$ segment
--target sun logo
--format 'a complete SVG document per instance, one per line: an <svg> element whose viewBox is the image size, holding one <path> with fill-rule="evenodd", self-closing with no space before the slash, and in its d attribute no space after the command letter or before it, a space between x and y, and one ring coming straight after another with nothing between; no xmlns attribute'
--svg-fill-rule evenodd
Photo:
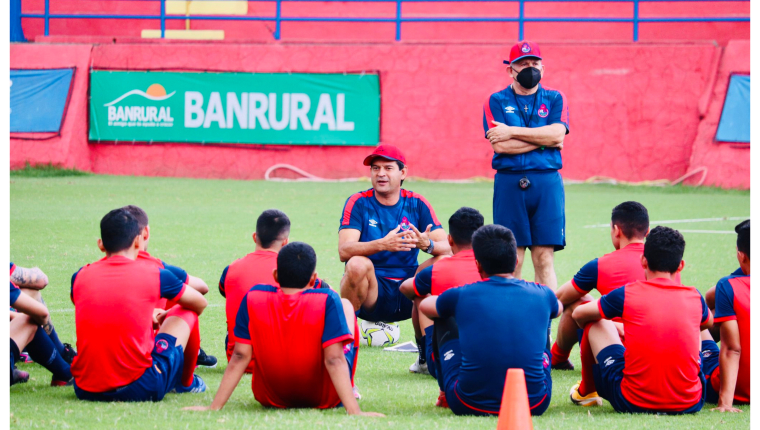
<svg viewBox="0 0 760 430"><path fill-rule="evenodd" d="M176 91L167 94L166 89L161 84L155 83L148 87L147 91L136 89L131 90L112 101L108 103L104 104L104 106L111 106L132 95L138 95L153 101L162 101L167 99L174 95Z"/></svg>

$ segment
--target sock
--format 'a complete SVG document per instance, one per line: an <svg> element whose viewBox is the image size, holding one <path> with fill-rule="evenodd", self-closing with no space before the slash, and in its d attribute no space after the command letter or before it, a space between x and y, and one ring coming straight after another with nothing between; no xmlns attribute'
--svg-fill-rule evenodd
<svg viewBox="0 0 760 430"><path fill-rule="evenodd" d="M17 345L13 339L10 339L10 377L9 381L13 384L13 372L15 365L16 360L20 353L20 351Z"/></svg>
<svg viewBox="0 0 760 430"><path fill-rule="evenodd" d="M552 365L556 365L556 364L565 362L569 360L570 350L565 351L560 348L555 341L551 349L552 357Z"/></svg>
<svg viewBox="0 0 760 430"><path fill-rule="evenodd" d="M427 358L426 349L426 338L424 334L421 338L416 338L416 341L418 349L418 356L419 364L421 365L426 364L426 356Z"/></svg>
<svg viewBox="0 0 760 430"><path fill-rule="evenodd" d="M27 345L26 349L33 360L52 372L54 380L65 381L71 380L72 376L70 369L70 365L65 361L57 350L53 342L46 332L39 326L32 341Z"/></svg>
<svg viewBox="0 0 760 430"><path fill-rule="evenodd" d="M194 371L196 367L200 345L199 323L196 318L194 326L193 324L191 331L184 353L184 364L181 382L183 386L188 387L192 385L194 378Z"/></svg>
<svg viewBox="0 0 760 430"><path fill-rule="evenodd" d="M596 363L589 341L589 332L592 324L587 324L584 329L582 339L580 343L580 348L582 367L582 379L579 388L579 394L583 396L596 391L595 383L593 377L593 367Z"/></svg>
<svg viewBox="0 0 760 430"><path fill-rule="evenodd" d="M64 352L64 346L60 340L54 327L51 320L49 325L50 329L50 333L48 333L49 338L50 338L59 354L63 354Z"/></svg>

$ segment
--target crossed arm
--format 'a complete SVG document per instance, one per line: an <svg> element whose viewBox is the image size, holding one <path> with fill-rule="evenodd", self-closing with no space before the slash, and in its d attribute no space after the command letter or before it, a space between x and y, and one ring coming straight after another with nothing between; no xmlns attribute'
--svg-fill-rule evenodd
<svg viewBox="0 0 760 430"><path fill-rule="evenodd" d="M562 149L566 129L563 124L557 123L545 126L533 128L508 126L497 121L492 121L493 127L489 129L486 135L496 153L513 155L526 153L544 147L550 147Z"/></svg>
<svg viewBox="0 0 760 430"><path fill-rule="evenodd" d="M26 268L17 266L10 276L11 281L20 288L27 288L39 290L43 289L48 283L48 278L42 270L36 267L30 268Z"/></svg>

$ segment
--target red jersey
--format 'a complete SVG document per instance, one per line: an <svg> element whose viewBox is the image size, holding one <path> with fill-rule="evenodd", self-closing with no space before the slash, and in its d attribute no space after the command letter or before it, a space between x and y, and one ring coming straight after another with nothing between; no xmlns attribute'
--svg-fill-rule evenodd
<svg viewBox="0 0 760 430"><path fill-rule="evenodd" d="M700 325L709 318L709 310L700 293L693 287L684 286L677 282L662 278L645 281L636 281L617 289L602 297L598 303L600 312L605 319L621 318L626 333L625 360L621 390L626 400L639 407L654 410L675 412L687 409L699 402L702 395L702 387L700 379Z"/></svg>
<svg viewBox="0 0 760 430"><path fill-rule="evenodd" d="M329 288L307 289L295 294L286 295L277 287L270 285L256 285L246 294L238 309L234 331L237 342L251 344L253 353L254 372L252 386L255 399L264 406L283 408L299 407L318 408L333 408L339 404L340 400L325 366L323 349L340 341L344 346L355 340L347 325L340 297Z"/></svg>
<svg viewBox="0 0 760 430"><path fill-rule="evenodd" d="M750 327L750 276L745 274L739 269L729 276L721 279L716 286L715 299L715 323L720 323L732 320L736 320L739 328L741 352L734 397L735 402L750 403ZM711 375L710 380L716 392L720 391L720 366Z"/></svg>
<svg viewBox="0 0 760 430"><path fill-rule="evenodd" d="M152 321L152 313L160 297L171 299L180 297L184 291L184 283L170 272L139 260L133 260L119 255L99 260L80 269L72 278L71 298L75 306L75 318L78 355L74 359L71 368L77 386L85 391L98 393L112 390L135 382L152 364L152 352L154 340Z"/></svg>
<svg viewBox="0 0 760 430"><path fill-rule="evenodd" d="M139 251L138 260L140 260L154 264L159 268L168 270L185 283L187 283L189 276L184 270L176 266L168 265L156 257L151 256L147 251ZM165 298L161 298L156 306L156 308L167 310L177 304L176 300L169 301Z"/></svg>
<svg viewBox="0 0 760 430"><path fill-rule="evenodd" d="M415 277L413 281L414 291L418 297L424 297L430 294L437 296L451 288L457 287L476 282L483 281L477 269L475 261L474 251L470 249L458 253L451 257L442 259L430 266L420 271Z"/></svg>
<svg viewBox="0 0 760 430"><path fill-rule="evenodd" d="M596 288L603 296L613 290L629 283L639 280L645 280L645 272L641 264L644 247L644 243L632 243L620 249L593 260L582 267L572 280L572 284L577 291L584 295Z"/></svg>

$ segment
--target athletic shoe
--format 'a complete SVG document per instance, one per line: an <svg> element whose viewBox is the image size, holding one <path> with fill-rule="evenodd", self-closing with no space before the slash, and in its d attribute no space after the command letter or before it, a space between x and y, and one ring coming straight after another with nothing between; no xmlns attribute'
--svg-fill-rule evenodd
<svg viewBox="0 0 760 430"><path fill-rule="evenodd" d="M354 399L360 400L362 397L357 388L354 384L352 387L353 395L356 398Z"/></svg>
<svg viewBox="0 0 760 430"><path fill-rule="evenodd" d="M201 347L199 350L197 362L197 366L201 366L211 368L215 368L217 364L217 359L215 356L207 355Z"/></svg>
<svg viewBox="0 0 760 430"><path fill-rule="evenodd" d="M446 399L444 391L440 391L438 398L435 404L435 406L445 408L449 408L449 406Z"/></svg>
<svg viewBox="0 0 760 430"><path fill-rule="evenodd" d="M170 392L179 393L200 393L205 392L207 387L203 379L197 375L194 375L193 382L190 387L186 387L181 384L181 382L177 384L177 386Z"/></svg>
<svg viewBox="0 0 760 430"><path fill-rule="evenodd" d="M551 368L555 370L575 370L573 363L568 359L568 360L554 364L551 365Z"/></svg>
<svg viewBox="0 0 760 430"><path fill-rule="evenodd" d="M570 398L573 403L577 405L586 407L595 406L602 406L602 399L596 391L590 393L584 396L580 396L579 389L581 381L579 381L570 389Z"/></svg>
<svg viewBox="0 0 760 430"><path fill-rule="evenodd" d="M19 361L24 363L26 364L33 363L35 362L30 358L29 354L25 352L21 352L17 361L18 363Z"/></svg>
<svg viewBox="0 0 760 430"><path fill-rule="evenodd" d="M72 377L69 381L63 380L56 380L54 377L51 381L50 385L54 387L63 386L72 386L74 383L74 378Z"/></svg>
<svg viewBox="0 0 760 430"><path fill-rule="evenodd" d="M23 371L13 368L13 374L11 382L10 380L10 385L13 385L17 383L25 383L29 381L30 376L28 372Z"/></svg>
<svg viewBox="0 0 760 430"><path fill-rule="evenodd" d="M64 348L63 352L61 355L65 362L66 361L70 365L73 361L74 357L76 357L77 353L74 349L71 344L67 343L63 343Z"/></svg>
<svg viewBox="0 0 760 430"><path fill-rule="evenodd" d="M418 356L416 361L409 367L409 372L413 373L429 375L430 374L429 372L427 363L420 363L419 356Z"/></svg>

